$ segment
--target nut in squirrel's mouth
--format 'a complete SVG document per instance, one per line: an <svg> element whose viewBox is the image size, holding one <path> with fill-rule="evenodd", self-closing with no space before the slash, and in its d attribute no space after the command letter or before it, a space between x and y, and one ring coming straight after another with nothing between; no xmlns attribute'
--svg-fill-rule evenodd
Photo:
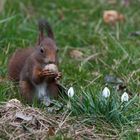
<svg viewBox="0 0 140 140"><path fill-rule="evenodd" d="M45 65L44 68L45 69L49 70L53 72L58 73L58 69L57 65L56 65L52 63Z"/></svg>

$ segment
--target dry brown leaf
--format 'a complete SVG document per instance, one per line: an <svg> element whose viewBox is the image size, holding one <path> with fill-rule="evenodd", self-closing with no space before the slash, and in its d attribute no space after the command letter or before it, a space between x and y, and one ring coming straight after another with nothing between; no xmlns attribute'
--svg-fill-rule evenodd
<svg viewBox="0 0 140 140"><path fill-rule="evenodd" d="M55 134L55 128L53 127L49 127L48 130L48 135L50 136L54 136Z"/></svg>
<svg viewBox="0 0 140 140"><path fill-rule="evenodd" d="M28 116L24 114L21 112L17 112L15 116L16 116L17 119L25 120L26 121L30 121L34 118L32 116Z"/></svg>
<svg viewBox="0 0 140 140"><path fill-rule="evenodd" d="M121 14L118 12L114 10L107 10L105 11L104 11L103 15L103 19L105 23L114 25L116 22L121 22L125 20L123 19L125 19L123 14Z"/></svg>
<svg viewBox="0 0 140 140"><path fill-rule="evenodd" d="M127 7L128 6L130 5L130 0L123 0L123 5Z"/></svg>
<svg viewBox="0 0 140 140"><path fill-rule="evenodd" d="M116 4L117 2L117 0L108 0L108 3L111 4Z"/></svg>
<svg viewBox="0 0 140 140"><path fill-rule="evenodd" d="M79 59L83 58L83 53L81 51L77 50L73 50L70 52L70 56L75 59Z"/></svg>
<svg viewBox="0 0 140 140"><path fill-rule="evenodd" d="M20 101L16 99L12 99L8 101L5 106L7 108L5 109L14 108L21 107L22 105Z"/></svg>

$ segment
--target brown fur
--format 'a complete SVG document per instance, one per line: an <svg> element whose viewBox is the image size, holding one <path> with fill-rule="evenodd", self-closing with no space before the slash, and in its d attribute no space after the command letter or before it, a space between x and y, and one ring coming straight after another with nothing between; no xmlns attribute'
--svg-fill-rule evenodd
<svg viewBox="0 0 140 140"><path fill-rule="evenodd" d="M20 80L20 76L19 76L22 69L25 63L26 59L30 56L34 49L35 48L27 48L23 49L18 49L12 56L9 60L8 69L8 75L9 79L16 81L19 81Z"/></svg>

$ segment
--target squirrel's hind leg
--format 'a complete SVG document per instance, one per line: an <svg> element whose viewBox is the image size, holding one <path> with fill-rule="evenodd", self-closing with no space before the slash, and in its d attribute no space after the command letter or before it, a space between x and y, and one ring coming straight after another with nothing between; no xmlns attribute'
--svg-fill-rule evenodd
<svg viewBox="0 0 140 140"><path fill-rule="evenodd" d="M58 98L59 90L57 83L52 83L48 85L49 96L52 98Z"/></svg>
<svg viewBox="0 0 140 140"><path fill-rule="evenodd" d="M22 96L27 102L32 103L34 98L33 91L33 86L27 81L21 81L19 82L20 90Z"/></svg>

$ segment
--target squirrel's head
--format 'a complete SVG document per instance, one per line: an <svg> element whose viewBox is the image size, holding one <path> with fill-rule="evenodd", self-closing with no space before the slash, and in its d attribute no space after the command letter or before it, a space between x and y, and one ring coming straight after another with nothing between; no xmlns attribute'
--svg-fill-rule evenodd
<svg viewBox="0 0 140 140"><path fill-rule="evenodd" d="M52 64L50 63L55 64L59 63L57 61L57 48L55 43L54 40L53 40L50 38L44 38L36 48L37 52L36 50L37 58L37 60L43 63L44 64Z"/></svg>
<svg viewBox="0 0 140 140"><path fill-rule="evenodd" d="M51 64L49 63L58 64L57 56L57 52L58 50L55 43L54 38L54 37L51 27L47 21L45 20L40 20L38 24L39 28L39 36L36 49L38 50L36 52L37 56L37 60L38 60L43 63L46 64ZM44 32L45 30L47 33L47 37Z"/></svg>

